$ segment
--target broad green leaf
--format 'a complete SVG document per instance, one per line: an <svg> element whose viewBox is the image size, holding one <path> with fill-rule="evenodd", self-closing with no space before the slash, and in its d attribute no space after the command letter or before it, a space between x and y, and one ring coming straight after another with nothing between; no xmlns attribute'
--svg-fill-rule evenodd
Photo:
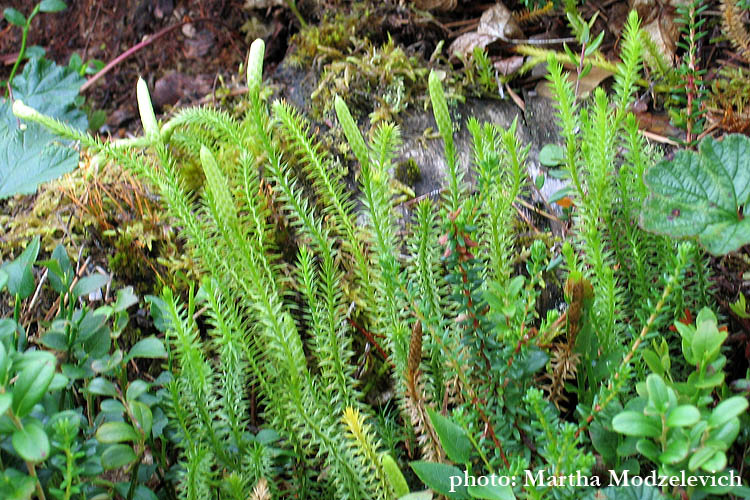
<svg viewBox="0 0 750 500"><path fill-rule="evenodd" d="M4 470L0 470L0 498L7 500L31 500L36 488L36 480L32 477L22 473L12 468L8 468Z"/></svg>
<svg viewBox="0 0 750 500"><path fill-rule="evenodd" d="M101 461L102 467L106 470L116 469L132 463L137 457L133 450L130 446L123 444L115 444L106 449L101 456Z"/></svg>
<svg viewBox="0 0 750 500"><path fill-rule="evenodd" d="M0 269L0 291L2 291L9 279L8 273L2 269Z"/></svg>
<svg viewBox="0 0 750 500"><path fill-rule="evenodd" d="M676 438L670 440L665 451L659 455L659 462L667 464L675 464L683 460L687 457L689 450L689 444L687 439L682 439Z"/></svg>
<svg viewBox="0 0 750 500"><path fill-rule="evenodd" d="M3 10L4 17L9 23L19 27L24 27L26 23L26 18L21 12L14 8L10 7Z"/></svg>
<svg viewBox="0 0 750 500"><path fill-rule="evenodd" d="M722 425L746 411L748 407L748 401L743 396L735 396L721 402L714 408L708 421L709 427L714 428L722 426Z"/></svg>
<svg viewBox="0 0 750 500"><path fill-rule="evenodd" d="M12 388L13 394L13 401L12 406L14 414L19 418L22 418L30 413L34 406L41 400L48 388L54 376L55 366L54 361L47 360L34 363L27 366L22 370Z"/></svg>
<svg viewBox="0 0 750 500"><path fill-rule="evenodd" d="M684 150L678 151L672 160L661 162L647 171L643 179L651 191L641 215L641 224L647 230L675 237L697 236L700 243L713 255L723 255L750 242L750 220L742 214L750 196L750 138L732 133L719 142L708 136L701 141L698 153Z"/></svg>
<svg viewBox="0 0 750 500"><path fill-rule="evenodd" d="M57 138L43 126L35 123L22 123L23 127L19 128L18 120L12 112L10 99L0 104L0 200L16 194L29 194L34 192L38 184L58 177L74 169L78 163L78 153ZM14 99L19 100L41 113L63 121L75 128L83 130L87 127L87 116L75 107L74 101L84 79L74 71L57 65L51 61L38 57L30 60L24 67L24 71L13 79L12 86Z"/></svg>
<svg viewBox="0 0 750 500"><path fill-rule="evenodd" d="M721 451L717 451L714 455L701 465L701 469L707 472L712 473L716 473L724 470L727 464L727 458L725 453Z"/></svg>
<svg viewBox="0 0 750 500"><path fill-rule="evenodd" d="M637 451L642 455L647 458L651 461L656 463L658 462L658 458L661 452L660 448L655 445L654 442L648 439L642 438L637 441L636 446Z"/></svg>
<svg viewBox="0 0 750 500"><path fill-rule="evenodd" d="M148 385L143 380L138 379L131 382L128 386L126 393L126 400L131 401L135 400L142 394L148 390Z"/></svg>
<svg viewBox="0 0 750 500"><path fill-rule="evenodd" d="M714 459L714 456L719 450L712 446L705 445L698 449L691 457L688 463L689 470L694 471L702 466L710 460Z"/></svg>
<svg viewBox="0 0 750 500"><path fill-rule="evenodd" d="M41 343L46 347L53 350L61 352L67 351L68 347L67 338L64 332L60 331L49 331L43 335L41 339Z"/></svg>
<svg viewBox="0 0 750 500"><path fill-rule="evenodd" d="M86 390L91 394L98 395L117 397L117 391L113 383L102 377L98 377L91 380Z"/></svg>
<svg viewBox="0 0 750 500"><path fill-rule="evenodd" d="M6 411L10 408L12 401L12 394L8 393L2 393L0 396L0 416L4 415Z"/></svg>
<svg viewBox="0 0 750 500"><path fill-rule="evenodd" d="M464 473L455 466L445 464L421 461L414 461L409 464L422 482L431 489L451 499L465 499L469 498L466 486L463 483L464 477Z"/></svg>
<svg viewBox="0 0 750 500"><path fill-rule="evenodd" d="M668 407L670 401L669 394L669 390L661 376L655 374L651 374L647 377L646 384L650 401L659 412L661 413L665 412Z"/></svg>
<svg viewBox="0 0 750 500"><path fill-rule="evenodd" d="M448 457L454 462L463 464L469 462L471 457L472 445L464 429L454 423L449 419L441 415L429 407L427 411L433 426L439 438L440 442Z"/></svg>
<svg viewBox="0 0 750 500"><path fill-rule="evenodd" d="M109 281L109 277L103 274L97 273L85 277L79 280L73 288L72 292L74 297L77 298L87 295L103 287Z"/></svg>
<svg viewBox="0 0 750 500"><path fill-rule="evenodd" d="M42 0L39 5L40 10L41 12L52 13L61 11L67 8L67 5L61 0Z"/></svg>
<svg viewBox="0 0 750 500"><path fill-rule="evenodd" d="M101 402L100 408L102 412L108 413L112 413L120 415L124 414L125 408L119 400L113 399L106 399Z"/></svg>
<svg viewBox="0 0 750 500"><path fill-rule="evenodd" d="M135 421L147 438L150 435L153 423L153 416L150 408L145 404L139 401L131 401L130 405Z"/></svg>
<svg viewBox="0 0 750 500"><path fill-rule="evenodd" d="M50 260L39 262L50 270L48 277L53 288L57 292L62 294L68 291L68 288L73 278L74 271L65 247L61 244L54 249Z"/></svg>
<svg viewBox="0 0 750 500"><path fill-rule="evenodd" d="M719 330L715 316L711 312L704 321L699 321L703 318L699 317L696 321L696 330L692 340L691 347L693 356L697 363L712 362L718 354L721 346L727 336L727 332ZM701 312L706 311L711 311L705 307Z"/></svg>
<svg viewBox="0 0 750 500"><path fill-rule="evenodd" d="M381 462L386 477L390 485L397 497L401 497L409 493L409 487L401 471L396 462L389 453L383 453L381 456Z"/></svg>
<svg viewBox="0 0 750 500"><path fill-rule="evenodd" d="M612 423L613 429L618 432L629 436L642 437L656 437L660 435L661 431L659 423L657 419L648 417L640 413L629 411L624 411L613 418Z"/></svg>
<svg viewBox="0 0 750 500"><path fill-rule="evenodd" d="M7 283L7 287L10 294L14 296L17 295L22 299L29 297L34 291L34 277L32 271L32 267L37 257L40 247L40 238L37 236L30 242L19 257L10 262L3 264L2 269L8 275ZM0 184L2 183L1 170L0 168ZM0 154L1 152L2 145L0 145Z"/></svg>
<svg viewBox="0 0 750 500"><path fill-rule="evenodd" d="M38 421L34 420L24 422L23 429L17 429L12 436L12 443L15 450L24 460L35 463L43 461L49 457L50 449L50 445L47 435Z"/></svg>
<svg viewBox="0 0 750 500"><path fill-rule="evenodd" d="M550 143L543 146L539 153L539 161L543 166L550 167L554 167L565 163L565 150L560 146L554 143Z"/></svg>
<svg viewBox="0 0 750 500"><path fill-rule="evenodd" d="M131 425L124 422L106 422L100 426L95 435L98 441L105 444L112 443L117 443L134 441L138 441L138 435Z"/></svg>
<svg viewBox="0 0 750 500"><path fill-rule="evenodd" d="M142 339L133 346L125 358L125 363L134 358L167 358L168 356L162 340L152 336Z"/></svg>
<svg viewBox="0 0 750 500"><path fill-rule="evenodd" d="M666 423L667 427L681 427L692 426L700 420L700 413L697 407L690 405L682 405L672 409L667 416Z"/></svg>
<svg viewBox="0 0 750 500"><path fill-rule="evenodd" d="M490 485L480 486L468 486L467 490L470 496L474 498L489 500L515 500L516 498L511 487L510 486Z"/></svg>

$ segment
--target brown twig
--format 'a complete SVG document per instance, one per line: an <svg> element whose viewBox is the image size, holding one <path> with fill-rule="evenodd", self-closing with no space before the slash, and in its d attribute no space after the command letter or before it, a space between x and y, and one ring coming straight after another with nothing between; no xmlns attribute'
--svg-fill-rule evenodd
<svg viewBox="0 0 750 500"><path fill-rule="evenodd" d="M221 22L212 18L204 17L194 19L188 19L176 24L164 28L156 33L130 48L112 60L88 80L80 87L79 92L82 93L90 87L107 73L120 63L140 50L146 47L155 41L178 28L186 24L202 21L212 21Z"/></svg>

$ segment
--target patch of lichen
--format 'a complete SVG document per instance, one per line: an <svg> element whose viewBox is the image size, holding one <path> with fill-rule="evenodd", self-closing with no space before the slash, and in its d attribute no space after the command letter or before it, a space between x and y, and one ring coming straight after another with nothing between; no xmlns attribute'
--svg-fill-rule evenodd
<svg viewBox="0 0 750 500"><path fill-rule="evenodd" d="M195 266L185 255L176 234L152 192L137 179L117 165L101 163L83 153L79 168L57 180L41 185L35 195L15 197L5 202L4 215L0 215L0 224L5 230L0 237L0 260L9 260L18 255L27 242L36 236L40 236L43 252L50 252L59 244L63 244L70 254L91 257L93 263L112 273L118 285L132 285L139 294L159 292L163 285L180 285L176 278L182 275L196 276Z"/></svg>

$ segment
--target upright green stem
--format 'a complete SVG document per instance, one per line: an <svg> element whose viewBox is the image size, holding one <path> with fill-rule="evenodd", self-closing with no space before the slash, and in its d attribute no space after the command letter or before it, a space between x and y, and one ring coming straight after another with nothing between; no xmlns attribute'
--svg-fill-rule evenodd
<svg viewBox="0 0 750 500"><path fill-rule="evenodd" d="M36 15L39 12L40 6L38 3L37 5L27 19L24 27L22 33L22 39L21 46L20 50L13 67L8 78L8 91L10 91L10 86L16 73L21 61L24 57L26 49L28 32L30 28L30 24L32 20Z"/></svg>

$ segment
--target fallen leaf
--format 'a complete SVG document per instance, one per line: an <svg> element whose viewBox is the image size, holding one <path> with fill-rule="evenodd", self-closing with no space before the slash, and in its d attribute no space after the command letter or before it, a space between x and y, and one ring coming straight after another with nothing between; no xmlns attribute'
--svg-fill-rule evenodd
<svg viewBox="0 0 750 500"><path fill-rule="evenodd" d="M499 40L507 41L515 39L523 39L524 35L512 12L503 4L498 2L483 13L476 31L464 34L455 39L448 50L451 55L462 55L471 54L475 47L485 48L489 44Z"/></svg>
<svg viewBox="0 0 750 500"><path fill-rule="evenodd" d="M524 35L513 14L504 4L498 2L484 12L480 19L479 25L477 29L477 33L490 35L503 40L524 38Z"/></svg>
<svg viewBox="0 0 750 500"><path fill-rule="evenodd" d="M472 54L475 47L478 47L483 49L488 45L496 40L497 38L493 36L476 32L470 32L457 37L451 44L449 48L449 54L463 56L463 55Z"/></svg>
<svg viewBox="0 0 750 500"><path fill-rule="evenodd" d="M516 55L496 61L494 64L494 66L502 76L507 76L516 72L523 66L524 58L525 57Z"/></svg>

